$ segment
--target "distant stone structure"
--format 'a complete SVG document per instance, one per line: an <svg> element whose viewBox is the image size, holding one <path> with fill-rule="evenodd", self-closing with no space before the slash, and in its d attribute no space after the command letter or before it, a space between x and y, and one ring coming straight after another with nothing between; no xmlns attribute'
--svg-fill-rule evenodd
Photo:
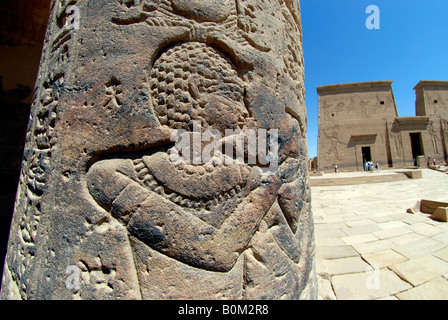
<svg viewBox="0 0 448 320"><path fill-rule="evenodd" d="M416 93L416 116L410 117L399 117L392 88L392 81L375 81L322 86L317 88L319 111L318 123L319 127L318 146L318 171L333 172L336 164L340 171L361 171L365 162L379 163L380 168L396 168L417 166L417 160L422 158L439 163L447 160L448 140L448 81L422 81L417 84L414 89Z"/></svg>
<svg viewBox="0 0 448 320"><path fill-rule="evenodd" d="M299 0L254 0L53 0L30 116L20 179L4 268L0 299L316 299L317 291L314 263L314 236L309 184L301 20ZM222 132L228 129L276 131L279 147L272 156L278 165L274 171L268 173L263 162L176 164L169 155L175 144L172 138L179 128L192 135L195 120L204 128ZM237 136L219 140L220 145L232 145ZM258 144L258 149L268 150L270 139ZM79 19L79 25L66 24Z"/></svg>

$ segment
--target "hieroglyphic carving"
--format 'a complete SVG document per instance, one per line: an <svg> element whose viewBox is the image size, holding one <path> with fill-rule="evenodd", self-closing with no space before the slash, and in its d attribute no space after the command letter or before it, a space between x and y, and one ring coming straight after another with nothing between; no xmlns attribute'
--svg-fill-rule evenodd
<svg viewBox="0 0 448 320"><path fill-rule="evenodd" d="M103 107L108 111L119 109L123 102L122 99L122 94L121 83L118 79L114 78L112 78L106 83L105 87L105 95L106 95L105 99L103 103Z"/></svg>
<svg viewBox="0 0 448 320"><path fill-rule="evenodd" d="M38 92L33 104L32 108L36 113L30 117L22 168L20 177L18 202L16 206L16 210L21 207L22 214L18 222L18 226L20 230L20 237L15 245L19 246L18 253L8 262L14 281L22 284L19 288L22 298L26 298L27 292L27 282L21 282L21 280L27 272L27 268L31 269L37 247L36 239L42 210L41 205L42 198L47 188L48 176L50 172L50 159L52 155L52 150L56 143L57 139L54 133L57 117L56 109L58 105L60 94L56 88L58 85L58 81L62 81L62 77L57 80L49 83L45 83Z"/></svg>
<svg viewBox="0 0 448 320"><path fill-rule="evenodd" d="M68 16L67 7L76 5L78 1L76 0L62 0L60 1L55 1L53 10L55 18L54 24L52 25L54 34L51 42L49 59L53 59L53 64L52 69L57 72L65 67L71 55L71 43L73 43L75 31L67 22ZM58 76L53 76L54 78Z"/></svg>
<svg viewBox="0 0 448 320"><path fill-rule="evenodd" d="M54 130L58 121L57 110L63 89L64 79L64 68L69 58L69 45L72 38L71 33L63 24L66 6L77 2L64 0L52 2L52 14L49 24L49 30L55 31L55 35L51 36L51 32L47 30L42 56L49 61L45 66L41 64L36 85L27 132L15 210L21 215L15 215L17 222L17 235L10 243L9 251L14 252L6 260L12 280L17 284L18 292L23 300L30 296L29 287L34 269L34 261L38 245L39 228L42 212L42 200L48 187L48 178L51 171L51 159L54 148L58 141Z"/></svg>

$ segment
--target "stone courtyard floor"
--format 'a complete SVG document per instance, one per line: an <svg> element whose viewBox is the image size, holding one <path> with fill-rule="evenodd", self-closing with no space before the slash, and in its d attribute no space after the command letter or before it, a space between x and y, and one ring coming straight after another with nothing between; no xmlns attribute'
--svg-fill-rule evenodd
<svg viewBox="0 0 448 320"><path fill-rule="evenodd" d="M412 214L406 212L407 208L414 207L417 202L423 199L448 202L448 174L428 169L422 169L422 178L391 182L336 186L312 187L312 206L314 215L316 244L316 268L319 284L319 299L346 300L354 299L361 300L388 299L412 300L417 299L448 299L448 223L435 221L431 219L429 214L420 213ZM376 174L360 172L356 174L324 174L330 178Z"/></svg>

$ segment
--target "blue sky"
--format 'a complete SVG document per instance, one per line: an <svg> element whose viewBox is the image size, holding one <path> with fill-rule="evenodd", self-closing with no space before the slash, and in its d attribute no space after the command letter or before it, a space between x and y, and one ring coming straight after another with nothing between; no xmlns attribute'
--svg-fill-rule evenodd
<svg viewBox="0 0 448 320"><path fill-rule="evenodd" d="M300 0L301 6L305 68L306 101L308 116L308 135L309 157L317 156L317 137L318 133L317 118L317 97L316 86L363 81L392 80L399 116L415 116L415 95L414 86L421 80L448 80L448 0ZM380 10L380 30L367 30L365 23L370 14L365 13L368 5L376 5Z"/></svg>

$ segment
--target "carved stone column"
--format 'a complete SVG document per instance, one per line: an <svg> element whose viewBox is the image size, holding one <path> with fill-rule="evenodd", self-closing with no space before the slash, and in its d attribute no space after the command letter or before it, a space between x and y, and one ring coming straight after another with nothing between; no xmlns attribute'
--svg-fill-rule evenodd
<svg viewBox="0 0 448 320"><path fill-rule="evenodd" d="M30 119L20 181L3 278L1 298L47 299L315 299L317 294L314 266L314 240L308 177L305 94L299 0L115 0L73 1L53 1L53 3ZM169 154L173 149L173 131L181 129L194 138L195 124L223 135L228 130L264 130L278 133L275 170L268 171L261 158L254 164L247 160L247 149L243 151L244 162L177 163ZM224 147L237 136L218 140Z"/></svg>

